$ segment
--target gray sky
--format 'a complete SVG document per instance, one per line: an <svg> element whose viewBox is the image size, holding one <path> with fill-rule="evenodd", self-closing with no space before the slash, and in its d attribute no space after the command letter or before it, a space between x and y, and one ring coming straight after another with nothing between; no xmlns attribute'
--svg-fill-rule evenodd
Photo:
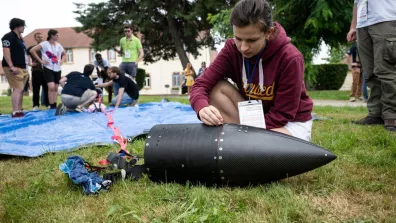
<svg viewBox="0 0 396 223"><path fill-rule="evenodd" d="M40 28L57 28L64 27L81 26L81 24L74 19L78 15L72 12L76 10L76 8L73 2L88 4L89 3L102 2L102 0L2 0L2 9L0 15L0 38L9 31L9 21L13 18L19 18L25 20L27 26L23 35L25 36L34 30ZM0 61L3 57L3 53L0 49Z"/></svg>

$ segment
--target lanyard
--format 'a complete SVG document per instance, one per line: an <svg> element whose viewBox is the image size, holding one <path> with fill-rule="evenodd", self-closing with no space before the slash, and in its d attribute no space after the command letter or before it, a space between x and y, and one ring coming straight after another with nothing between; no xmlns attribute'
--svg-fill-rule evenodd
<svg viewBox="0 0 396 223"><path fill-rule="evenodd" d="M128 49L132 41L132 36L131 39L128 40L127 37L125 42L126 48L126 49L130 50Z"/></svg>
<svg viewBox="0 0 396 223"><path fill-rule="evenodd" d="M257 66L258 62L260 59L262 55L266 49L268 45L268 41L266 41L266 45L262 51L257 55L255 63L253 67L252 72L250 72L250 63L249 59L244 58L244 64L246 61L247 70L248 82L249 84L253 83L253 78L255 70ZM251 86L249 86L249 89L247 89L250 93L251 89Z"/></svg>
<svg viewBox="0 0 396 223"><path fill-rule="evenodd" d="M252 72L250 74L250 63L249 59L245 59L247 68L248 82L248 83L252 83L255 70L259 60L262 54L262 52L265 50L262 50L258 56L257 54L256 60L254 64Z"/></svg>

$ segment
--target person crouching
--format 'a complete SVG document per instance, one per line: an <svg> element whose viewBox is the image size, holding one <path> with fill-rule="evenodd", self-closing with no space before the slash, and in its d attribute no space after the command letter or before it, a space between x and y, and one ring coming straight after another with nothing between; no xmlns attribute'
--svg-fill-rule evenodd
<svg viewBox="0 0 396 223"><path fill-rule="evenodd" d="M60 83L63 89L61 95L61 100L63 105L69 110L83 111L85 106L86 108L89 104L95 100L97 96L97 92L95 87L90 77L93 74L94 66L90 64L84 66L84 72L82 73L75 71L68 74L68 75L61 78Z"/></svg>

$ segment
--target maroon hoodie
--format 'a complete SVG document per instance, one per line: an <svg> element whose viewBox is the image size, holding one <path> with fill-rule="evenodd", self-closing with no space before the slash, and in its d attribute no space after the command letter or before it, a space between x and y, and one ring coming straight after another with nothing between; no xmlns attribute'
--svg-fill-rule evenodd
<svg viewBox="0 0 396 223"><path fill-rule="evenodd" d="M243 58L232 38L227 40L224 47L220 52L214 61L195 82L191 90L190 99L190 103L197 115L202 108L209 106L209 94L216 84L221 80L229 78L236 83L240 93L246 100L249 98L262 100L265 116L266 128L270 129L283 127L289 122L304 122L312 119L311 115L313 103L307 94L304 83L304 60L302 54L290 43L290 39L281 25L274 22L275 31L271 38L267 43L267 47L261 56L264 79L263 92L259 85L259 66L258 64L252 80L253 84L248 84L251 88L251 93L244 89L243 84L242 72L243 66ZM255 56L250 59L250 69L252 69L256 60Z"/></svg>

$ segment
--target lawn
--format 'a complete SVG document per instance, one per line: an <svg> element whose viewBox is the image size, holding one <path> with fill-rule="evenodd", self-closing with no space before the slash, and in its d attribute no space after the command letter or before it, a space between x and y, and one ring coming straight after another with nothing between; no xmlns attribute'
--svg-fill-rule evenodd
<svg viewBox="0 0 396 223"><path fill-rule="evenodd" d="M307 92L309 96L313 99L324 100L349 100L350 91L342 91L328 90L325 90L321 91L309 91Z"/></svg>
<svg viewBox="0 0 396 223"><path fill-rule="evenodd" d="M309 91L308 94L312 99L327 100L349 100L349 91ZM174 98L179 101L183 103L188 103L188 101L187 96L182 96L175 97L169 96L141 96L139 99L140 103L142 103L152 101L159 101L163 98L165 97L170 98ZM0 97L0 114L3 113L9 113L12 111L11 107L11 103L9 97ZM24 102L23 108L30 110L32 107L32 98L25 95L23 103ZM103 101L107 102L107 96L105 96ZM59 96L58 98L58 104L60 101Z"/></svg>
<svg viewBox="0 0 396 223"><path fill-rule="evenodd" d="M64 152L53 154L47 154L39 158L16 158L4 157L0 158L0 222L395 222L396 216L396 134L385 131L382 126L370 127L350 124L351 120L365 116L367 108L335 107L315 107L314 111L319 116L330 118L330 120L313 122L313 142L335 153L339 157L330 164L304 174L274 183L255 187L241 188L207 188L203 186L189 186L173 184L156 184L145 177L137 182L126 181L115 183L109 192L94 196L83 196L81 187L73 184L69 178L59 170L59 164L63 163L68 156L76 154L95 164L106 157L109 152L115 152L117 147L94 147L71 152ZM128 149L135 154L143 154L144 142L139 141L129 145ZM10 107L4 107L6 98L0 97L1 112L8 111ZM163 97L142 97L141 101L158 101ZM187 99L171 98L186 103Z"/></svg>

